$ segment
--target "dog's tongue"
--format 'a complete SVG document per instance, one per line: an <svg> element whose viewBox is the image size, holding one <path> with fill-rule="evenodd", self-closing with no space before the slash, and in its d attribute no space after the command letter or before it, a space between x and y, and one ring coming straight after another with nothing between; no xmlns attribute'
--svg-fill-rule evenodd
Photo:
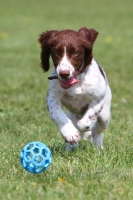
<svg viewBox="0 0 133 200"><path fill-rule="evenodd" d="M73 77L67 80L62 80L64 81L60 80L60 82L61 86L65 89L68 89L69 88L74 84L78 83L79 81Z"/></svg>

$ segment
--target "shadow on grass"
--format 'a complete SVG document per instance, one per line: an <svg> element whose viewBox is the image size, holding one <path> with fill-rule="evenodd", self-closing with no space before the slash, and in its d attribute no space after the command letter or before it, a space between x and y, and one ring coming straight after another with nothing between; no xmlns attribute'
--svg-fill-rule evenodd
<svg viewBox="0 0 133 200"><path fill-rule="evenodd" d="M73 149L74 150L67 151L69 150L65 150L65 142L64 144L60 143L56 144L55 143L49 146L50 149L54 157L55 154L56 155L66 157L76 155L82 152L87 153L91 151L93 150L91 149L95 149L94 148L93 144L88 141L81 141L78 147Z"/></svg>

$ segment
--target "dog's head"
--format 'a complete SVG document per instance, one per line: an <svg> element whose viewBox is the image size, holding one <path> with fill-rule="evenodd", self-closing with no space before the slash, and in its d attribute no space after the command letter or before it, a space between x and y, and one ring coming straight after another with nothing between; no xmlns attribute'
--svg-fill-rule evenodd
<svg viewBox="0 0 133 200"><path fill-rule="evenodd" d="M78 32L72 30L54 31L55 30L45 32L41 34L39 38L39 42L41 43L41 65L43 69L45 72L49 70L49 59L50 55L51 55L57 74L58 77L60 81L61 86L65 89L67 89L73 85L74 84L78 82L76 79L77 75L83 72L88 65L91 64L92 58L93 57L92 52L93 44L95 40L97 37L98 33L96 30L92 29L88 29L84 27L85 28L80 28Z"/></svg>

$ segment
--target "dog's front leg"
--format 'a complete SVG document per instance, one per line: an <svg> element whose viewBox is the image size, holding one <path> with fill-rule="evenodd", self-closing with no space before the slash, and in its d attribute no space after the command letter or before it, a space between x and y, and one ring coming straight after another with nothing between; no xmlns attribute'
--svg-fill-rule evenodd
<svg viewBox="0 0 133 200"><path fill-rule="evenodd" d="M58 128L64 139L69 145L67 146L76 145L77 145L79 140L80 140L80 135L79 131L75 128L71 121L66 115L62 109L61 101L59 100L57 96L56 97L53 95L48 94L47 97L47 107L50 114L50 116L53 121L58 127Z"/></svg>
<svg viewBox="0 0 133 200"><path fill-rule="evenodd" d="M94 101L91 103L90 104L88 108L83 116L78 122L77 124L80 130L83 132L91 130L93 126L97 120L97 118L99 114L102 109L105 102L105 99L102 99L100 102Z"/></svg>

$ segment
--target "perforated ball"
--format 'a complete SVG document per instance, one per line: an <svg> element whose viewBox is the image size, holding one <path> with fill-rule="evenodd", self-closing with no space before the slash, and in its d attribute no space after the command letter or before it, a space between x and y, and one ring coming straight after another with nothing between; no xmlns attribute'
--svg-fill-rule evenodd
<svg viewBox="0 0 133 200"><path fill-rule="evenodd" d="M39 173L44 171L48 168L51 163L52 159L52 155L50 150L44 143L38 142L32 142L30 143L29 143L25 146L24 147L21 151L20 156L20 161L22 166L28 171L32 173Z"/></svg>

